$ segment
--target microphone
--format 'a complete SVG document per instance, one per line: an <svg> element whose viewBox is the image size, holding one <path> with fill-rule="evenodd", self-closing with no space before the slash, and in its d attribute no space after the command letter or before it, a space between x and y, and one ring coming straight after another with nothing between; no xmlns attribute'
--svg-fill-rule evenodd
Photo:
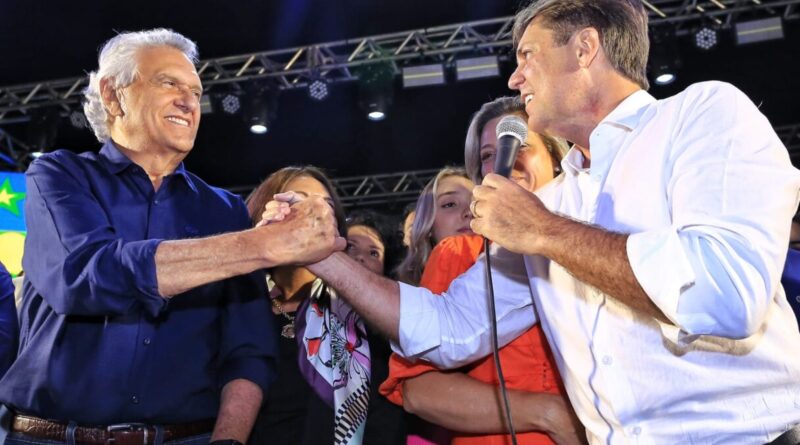
<svg viewBox="0 0 800 445"><path fill-rule="evenodd" d="M526 122L520 117L515 115L507 115L500 120L496 128L497 148L494 172L504 177L508 178L516 159L520 147L527 138L528 131Z"/></svg>

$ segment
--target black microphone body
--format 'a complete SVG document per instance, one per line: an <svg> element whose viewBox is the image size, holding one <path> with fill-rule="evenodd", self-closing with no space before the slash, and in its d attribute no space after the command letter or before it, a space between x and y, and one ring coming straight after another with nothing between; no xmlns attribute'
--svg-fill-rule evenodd
<svg viewBox="0 0 800 445"><path fill-rule="evenodd" d="M501 119L497 126L496 134L497 136L497 148L494 169L494 173L502 176L508 178L511 172L521 146L523 142L527 137L527 126L524 120L518 116L510 115Z"/></svg>

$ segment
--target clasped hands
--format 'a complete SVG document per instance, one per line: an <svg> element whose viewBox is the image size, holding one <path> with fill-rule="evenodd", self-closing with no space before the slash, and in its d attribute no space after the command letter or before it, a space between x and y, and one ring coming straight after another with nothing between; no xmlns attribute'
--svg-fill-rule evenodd
<svg viewBox="0 0 800 445"><path fill-rule="evenodd" d="M317 262L327 257L334 252L345 250L346 240L340 236L335 215L331 205L321 196L308 196L290 191L275 195L273 200L267 203L260 222L256 226L256 230L264 230L272 233L268 242L268 247L281 264L304 265Z"/></svg>
<svg viewBox="0 0 800 445"><path fill-rule="evenodd" d="M530 255L543 253L544 242L548 233L548 227L557 217L547 209L537 196L521 187L513 181L496 174L488 174L479 185L474 188L470 209L473 215L470 228L476 233L482 235L510 251L521 254Z"/></svg>

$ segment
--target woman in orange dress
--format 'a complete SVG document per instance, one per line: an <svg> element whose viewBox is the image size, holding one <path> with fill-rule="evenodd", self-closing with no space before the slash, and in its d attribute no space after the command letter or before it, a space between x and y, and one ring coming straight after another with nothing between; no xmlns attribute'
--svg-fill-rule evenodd
<svg viewBox="0 0 800 445"><path fill-rule="evenodd" d="M511 444L502 409L496 370L492 357L487 357L460 370L444 372L427 364L411 363L393 354L391 359L389 377L381 386L381 393L410 412L453 431L452 445L485 444ZM504 372L518 443L527 445L552 444L577 444L585 442L585 435L568 402L549 348L540 327L536 325L500 350L500 357ZM465 145L465 161L469 176L476 183L493 170L497 142L495 132L498 121L506 115L517 115L527 120L524 108L517 98L507 97L487 103L474 116L469 128ZM473 265L482 250L482 238L474 234L443 239L435 246L427 259L419 284L435 293L441 293L449 287L450 282ZM543 187L560 172L560 160L566 150L564 142L530 132L517 158L511 177L523 187L533 192ZM426 225L415 221L414 227Z"/></svg>

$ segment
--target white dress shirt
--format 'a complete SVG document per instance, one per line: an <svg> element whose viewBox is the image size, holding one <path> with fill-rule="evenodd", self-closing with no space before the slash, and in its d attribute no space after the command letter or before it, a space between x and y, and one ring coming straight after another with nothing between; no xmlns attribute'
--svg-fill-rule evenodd
<svg viewBox="0 0 800 445"><path fill-rule="evenodd" d="M562 163L564 173L537 194L552 211L616 232L629 234L627 250L631 266L644 291L674 324L664 324L635 312L593 287L579 281L558 264L538 256L522 257L499 248L493 249L493 274L500 340L504 345L540 320L551 345L571 402L594 444L762 444L772 440L800 420L800 332L779 281L787 249L791 216L798 203L800 173L791 166L787 151L764 116L742 92L727 83L709 82L695 84L676 96L657 101L643 90L630 95L596 127L590 137L591 167L584 170L582 153L573 147ZM442 367L455 367L489 354L490 348L483 259L453 283L442 299L424 290L401 284L400 338L394 349L402 355L426 359Z"/></svg>

